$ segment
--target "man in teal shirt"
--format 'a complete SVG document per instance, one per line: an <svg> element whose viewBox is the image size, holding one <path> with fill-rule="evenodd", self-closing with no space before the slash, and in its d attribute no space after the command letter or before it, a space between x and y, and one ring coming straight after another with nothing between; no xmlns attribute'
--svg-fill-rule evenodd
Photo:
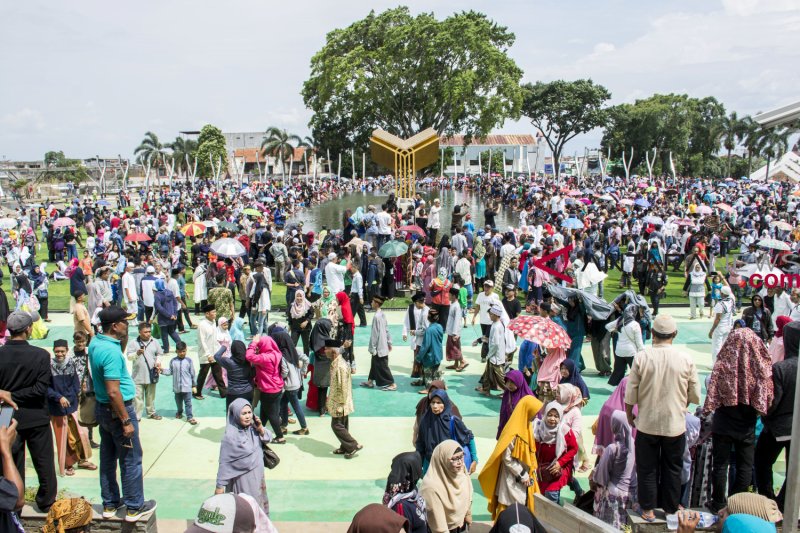
<svg viewBox="0 0 800 533"><path fill-rule="evenodd" d="M111 306L98 313L103 332L92 339L88 349L89 361L97 403L96 416L100 434L100 465L99 474L103 504L103 518L110 518L116 515L118 509L124 505L128 508L124 519L131 523L149 517L156 508L156 502L152 500L144 501L142 459L142 448L139 438L138 423L133 401L135 394L135 385L127 369L120 342L128 337L128 312L117 306ZM122 499L116 477L117 464L120 464L120 476L122 483Z"/></svg>

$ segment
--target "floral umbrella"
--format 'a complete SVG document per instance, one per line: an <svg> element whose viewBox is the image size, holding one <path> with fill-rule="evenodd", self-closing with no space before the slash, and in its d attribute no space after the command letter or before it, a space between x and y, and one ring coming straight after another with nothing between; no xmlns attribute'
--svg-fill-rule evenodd
<svg viewBox="0 0 800 533"><path fill-rule="evenodd" d="M508 326L509 330L525 339L540 345L547 349L568 349L571 344L571 339L564 329L550 319L538 316L524 315L511 320Z"/></svg>
<svg viewBox="0 0 800 533"><path fill-rule="evenodd" d="M425 236L426 234L424 230L420 226L416 225L405 225L398 228L398 231L412 233L414 233L420 236Z"/></svg>

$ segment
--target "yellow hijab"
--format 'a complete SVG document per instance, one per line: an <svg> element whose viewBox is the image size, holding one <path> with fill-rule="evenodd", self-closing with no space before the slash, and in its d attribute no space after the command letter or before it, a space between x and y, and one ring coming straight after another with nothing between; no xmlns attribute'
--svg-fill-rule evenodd
<svg viewBox="0 0 800 533"><path fill-rule="evenodd" d="M496 498L496 486L502 463L502 456L513 440L514 442L512 457L529 467L528 475L535 481L537 464L535 453L536 447L531 422L542 407L542 403L535 397L530 395L522 398L513 411L498 440L492 455L485 463L478 477L482 490L488 501L488 508L494 522L503 508L499 507ZM534 510L534 494L539 492L539 484L535 483L528 487L527 502L527 507L533 514Z"/></svg>

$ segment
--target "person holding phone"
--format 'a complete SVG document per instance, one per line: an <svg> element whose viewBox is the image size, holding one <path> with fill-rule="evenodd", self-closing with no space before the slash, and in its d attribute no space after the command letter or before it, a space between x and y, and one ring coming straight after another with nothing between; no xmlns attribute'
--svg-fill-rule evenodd
<svg viewBox="0 0 800 533"><path fill-rule="evenodd" d="M14 420L10 420L9 424L0 426L0 461L2 465L2 476L0 476L0 531L22 531L22 526L16 513L24 506L24 482L16 466L12 452L12 445L16 441L18 422ZM14 409L18 408L17 404L13 401L11 393L0 389L0 403L4 411L8 406Z"/></svg>
<svg viewBox="0 0 800 533"><path fill-rule="evenodd" d="M16 467L24 482L26 446L30 458L38 477L39 486L35 499L36 504L42 512L46 512L55 501L57 494L57 479L53 454L54 446L46 397L48 388L51 384L50 355L46 350L31 345L27 342L32 333L34 322L41 320L37 312L15 311L8 316L7 327L10 336L4 346L0 347L0 390L7 391L19 407L14 417L18 424L16 428L17 437L12 446L12 453Z"/></svg>

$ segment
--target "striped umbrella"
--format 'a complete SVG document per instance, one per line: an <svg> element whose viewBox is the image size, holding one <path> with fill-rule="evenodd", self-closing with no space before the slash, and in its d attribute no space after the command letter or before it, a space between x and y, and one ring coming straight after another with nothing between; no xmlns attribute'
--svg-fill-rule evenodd
<svg viewBox="0 0 800 533"><path fill-rule="evenodd" d="M207 228L204 224L197 222L192 222L182 227L180 231L187 237L192 237L206 233Z"/></svg>

